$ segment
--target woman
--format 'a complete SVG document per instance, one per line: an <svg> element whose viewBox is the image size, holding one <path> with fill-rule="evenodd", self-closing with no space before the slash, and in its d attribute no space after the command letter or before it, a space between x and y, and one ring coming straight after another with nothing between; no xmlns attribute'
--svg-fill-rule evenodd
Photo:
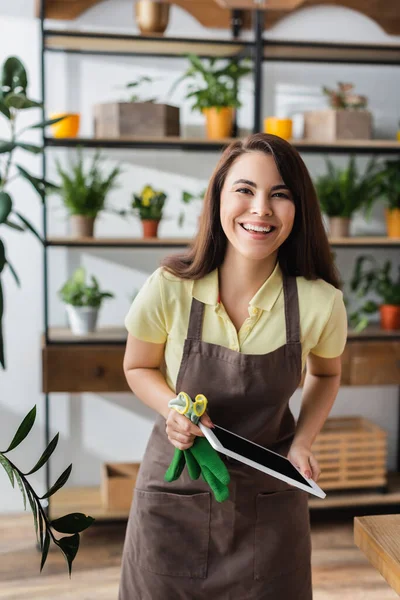
<svg viewBox="0 0 400 600"><path fill-rule="evenodd" d="M200 421L211 428L213 422L288 457L307 476L317 481L321 470L310 448L328 416L340 385L341 356L346 342L347 322L343 299L312 182L301 157L289 143L272 135L256 134L232 143L224 152L208 185L199 232L192 248L181 255L168 257L143 286L125 319L129 334L123 368L130 386L139 399L159 413L140 470L126 534L119 600L311 600L312 592L310 559L311 549L307 493L235 461L223 457L230 474L229 499L221 503L216 502L204 480L192 481L186 471L172 484L163 481L175 448L188 449L202 432L196 425L167 405L182 390L193 398L201 392L209 399L208 412ZM303 389L301 413L296 424L287 403L299 385L305 364L307 372Z"/></svg>

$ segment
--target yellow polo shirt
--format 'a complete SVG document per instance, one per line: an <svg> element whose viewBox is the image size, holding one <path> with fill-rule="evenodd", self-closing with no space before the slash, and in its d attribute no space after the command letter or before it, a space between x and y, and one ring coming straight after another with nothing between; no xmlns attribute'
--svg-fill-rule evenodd
<svg viewBox="0 0 400 600"><path fill-rule="evenodd" d="M222 304L218 302L218 268L197 281L180 279L160 267L148 278L135 298L125 319L125 325L129 333L140 340L156 343L165 343L165 375L168 384L174 391L182 357L184 342L187 334L192 296L205 303L202 340L206 342L221 345L246 354L264 354L274 350L286 343L286 335L282 273L278 262L275 269L250 301L248 309L249 314L238 334ZM307 356L310 352L326 358L341 356L346 343L347 333L347 317L342 292L323 280L308 280L303 277L297 277L302 351L302 365L304 370Z"/></svg>

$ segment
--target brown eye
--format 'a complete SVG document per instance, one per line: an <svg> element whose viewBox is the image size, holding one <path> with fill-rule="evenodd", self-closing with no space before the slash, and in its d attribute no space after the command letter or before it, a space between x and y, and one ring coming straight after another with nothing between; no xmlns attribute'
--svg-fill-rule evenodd
<svg viewBox="0 0 400 600"><path fill-rule="evenodd" d="M247 194L247 193L251 194L252 193L250 189L246 188L240 188L235 191L237 192Z"/></svg>

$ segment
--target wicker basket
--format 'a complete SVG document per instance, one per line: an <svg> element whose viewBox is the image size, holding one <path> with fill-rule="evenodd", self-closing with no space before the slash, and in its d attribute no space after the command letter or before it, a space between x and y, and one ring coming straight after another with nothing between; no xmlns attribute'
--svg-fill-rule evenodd
<svg viewBox="0 0 400 600"><path fill-rule="evenodd" d="M325 490L333 490L357 488L369 488L382 487L387 484L387 433L375 424L364 418L355 416L328 419L313 445L312 450L318 460L321 470L321 475L317 483Z"/></svg>

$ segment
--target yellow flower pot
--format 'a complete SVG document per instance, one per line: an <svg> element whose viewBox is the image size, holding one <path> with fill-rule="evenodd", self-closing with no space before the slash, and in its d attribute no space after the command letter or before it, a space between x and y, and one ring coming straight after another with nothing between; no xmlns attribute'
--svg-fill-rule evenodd
<svg viewBox="0 0 400 600"><path fill-rule="evenodd" d="M393 209L385 208L385 215L386 219L387 233L388 237L393 238L400 238L400 208Z"/></svg>
<svg viewBox="0 0 400 600"><path fill-rule="evenodd" d="M77 137L79 129L80 123L80 114L60 113L53 113L49 116L52 119L63 117L65 114L65 118L61 121L52 125L51 126L52 131L55 138L72 138Z"/></svg>
<svg viewBox="0 0 400 600"><path fill-rule="evenodd" d="M209 107L211 108L206 108L202 111L206 118L206 130L208 139L218 139L230 137L232 133L234 110L232 107L223 107L219 109L215 107Z"/></svg>
<svg viewBox="0 0 400 600"><path fill-rule="evenodd" d="M289 141L292 137L292 130L293 126L292 119L286 119L275 117L268 117L264 119L264 133L272 134Z"/></svg>

